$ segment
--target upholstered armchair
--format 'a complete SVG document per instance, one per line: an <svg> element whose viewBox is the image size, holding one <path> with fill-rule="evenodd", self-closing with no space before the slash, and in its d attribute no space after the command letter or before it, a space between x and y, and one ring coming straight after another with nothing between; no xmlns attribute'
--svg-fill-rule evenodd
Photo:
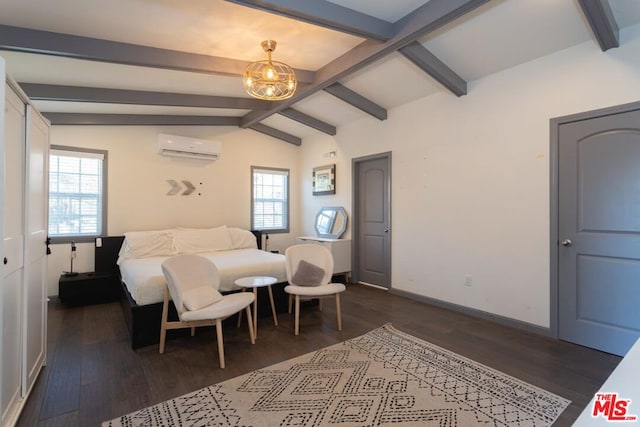
<svg viewBox="0 0 640 427"><path fill-rule="evenodd" d="M215 265L206 258L196 255L180 255L168 259L162 263L162 270L167 282L167 286L164 293L159 352L164 354L166 331L170 329L191 328L191 334L195 334L195 328L201 326L216 326L219 361L221 369L225 367L222 321L232 315L245 310L247 315L249 332L251 343L255 344L255 339L251 314L250 305L255 299L252 293L236 293L223 295L218 292L219 274ZM180 321L168 321L169 296L173 300Z"/></svg>
<svg viewBox="0 0 640 427"><path fill-rule="evenodd" d="M322 310L322 299L331 297L336 299L337 329L342 331L342 325L340 299L340 294L346 290L345 285L340 283L331 283L334 262L330 251L321 245L311 244L301 244L289 247L285 252L286 262L286 274L289 285L284 289L289 295L289 314L292 310L292 303L295 299L295 316L294 325L295 335L299 335L300 301L306 299L319 299L319 309Z"/></svg>

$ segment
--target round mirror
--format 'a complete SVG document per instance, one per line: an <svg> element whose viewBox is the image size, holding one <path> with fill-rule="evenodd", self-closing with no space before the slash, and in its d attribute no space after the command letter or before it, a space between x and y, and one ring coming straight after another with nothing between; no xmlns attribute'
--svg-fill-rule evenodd
<svg viewBox="0 0 640 427"><path fill-rule="evenodd" d="M339 239L346 229L347 225L347 215L345 209L342 207L324 207L317 213L315 222L316 232L318 237Z"/></svg>

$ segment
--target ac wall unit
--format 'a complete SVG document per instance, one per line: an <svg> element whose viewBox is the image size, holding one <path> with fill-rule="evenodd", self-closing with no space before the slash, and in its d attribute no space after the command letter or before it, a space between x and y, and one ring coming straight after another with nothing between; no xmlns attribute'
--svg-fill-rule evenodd
<svg viewBox="0 0 640 427"><path fill-rule="evenodd" d="M158 134L158 153L165 156L187 158L214 161L220 158L221 154L221 142L204 140L181 136L165 134Z"/></svg>

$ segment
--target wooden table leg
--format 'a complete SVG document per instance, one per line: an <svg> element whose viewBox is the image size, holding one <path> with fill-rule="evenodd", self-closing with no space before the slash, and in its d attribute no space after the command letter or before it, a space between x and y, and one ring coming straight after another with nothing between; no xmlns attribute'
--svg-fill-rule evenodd
<svg viewBox="0 0 640 427"><path fill-rule="evenodd" d="M257 294L258 288L256 287L253 288L254 300L253 314L254 330L254 335L257 339L257 306L258 296Z"/></svg>
<svg viewBox="0 0 640 427"><path fill-rule="evenodd" d="M238 313L237 327L238 329L241 325L242 317L242 310ZM244 288L242 288L242 292L245 292L246 289Z"/></svg>
<svg viewBox="0 0 640 427"><path fill-rule="evenodd" d="M270 300L271 308L275 325L277 326L278 324L277 316L272 291L271 285L267 286L267 287Z"/></svg>

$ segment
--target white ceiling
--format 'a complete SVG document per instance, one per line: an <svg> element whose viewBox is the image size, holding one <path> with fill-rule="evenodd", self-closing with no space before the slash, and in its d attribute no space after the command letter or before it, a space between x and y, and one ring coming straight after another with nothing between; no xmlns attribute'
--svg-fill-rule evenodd
<svg viewBox="0 0 640 427"><path fill-rule="evenodd" d="M263 59L261 40L274 39L279 43L273 57L298 69L316 70L363 42L362 38L220 0L1 0L0 5L0 24L109 40L248 61ZM470 81L589 40L597 43L576 0L492 0L469 14L418 41L465 80ZM8 73L19 82L241 97L246 97L240 77L159 69L0 50L0 55L6 57ZM394 53L341 80L340 83L383 107L388 109L446 89L400 54ZM183 107L106 104L96 103L36 101L36 106L43 112L242 116L249 111ZM368 115L322 91L295 103L295 109L338 127ZM331 0L331 2L394 23L429 0ZM640 23L640 0L608 0L619 28ZM275 114L261 123L303 138L319 131Z"/></svg>

